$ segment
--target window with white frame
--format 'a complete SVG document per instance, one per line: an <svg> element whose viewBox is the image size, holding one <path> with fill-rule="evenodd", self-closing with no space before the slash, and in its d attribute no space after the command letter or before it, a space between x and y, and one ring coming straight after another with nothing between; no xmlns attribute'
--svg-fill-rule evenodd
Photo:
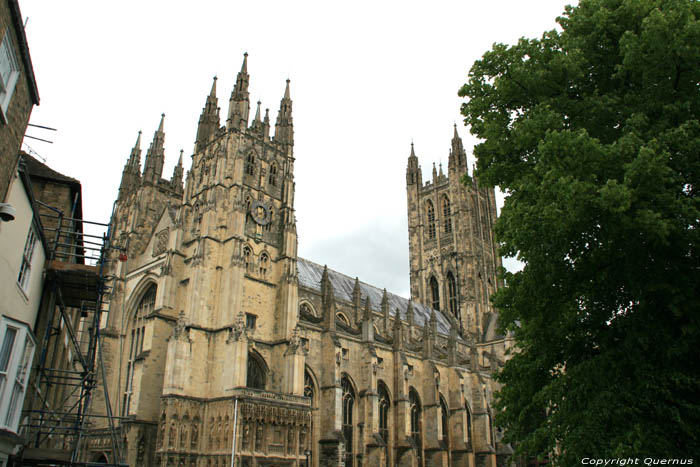
<svg viewBox="0 0 700 467"><path fill-rule="evenodd" d="M19 416L23 405L35 348L35 340L27 325L4 316L0 320L0 427L16 433L19 420Z"/></svg>
<svg viewBox="0 0 700 467"><path fill-rule="evenodd" d="M29 231L23 252L22 260L17 281L19 285L24 292L28 292L29 280L31 273L31 265L36 246L38 239L37 231L33 224L30 226Z"/></svg>
<svg viewBox="0 0 700 467"><path fill-rule="evenodd" d="M12 43L11 38L11 33L8 29L0 45L0 106L3 118L5 117L13 92L19 76L19 67Z"/></svg>

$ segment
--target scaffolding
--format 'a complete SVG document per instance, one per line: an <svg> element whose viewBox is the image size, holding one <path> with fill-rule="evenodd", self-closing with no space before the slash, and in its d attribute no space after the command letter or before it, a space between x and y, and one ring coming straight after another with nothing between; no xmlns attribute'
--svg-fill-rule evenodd
<svg viewBox="0 0 700 467"><path fill-rule="evenodd" d="M110 405L100 341L100 329L106 321L114 277L107 275L107 263L110 256L110 225L67 216L62 211L39 201L41 221L50 252L45 270L45 280L42 310L37 326L39 345L39 355L31 390L33 399L30 404L26 404L21 428L26 444L14 463L19 466L39 466L50 465L73 466L124 466L120 439ZM99 462L88 462L83 451L86 445L85 433L96 430L106 431L111 441L111 459L106 458ZM89 407L99 386L104 392L105 414L99 415Z"/></svg>

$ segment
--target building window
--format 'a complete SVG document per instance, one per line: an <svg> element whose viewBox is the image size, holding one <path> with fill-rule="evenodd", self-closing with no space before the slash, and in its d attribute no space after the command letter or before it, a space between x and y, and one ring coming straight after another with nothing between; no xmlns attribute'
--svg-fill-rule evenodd
<svg viewBox="0 0 700 467"><path fill-rule="evenodd" d="M264 230L268 232L271 230L272 222L273 224L273 218L274 212L272 208L270 206L269 210L268 221L263 227Z"/></svg>
<svg viewBox="0 0 700 467"><path fill-rule="evenodd" d="M243 248L243 257L245 269L247 271L249 271L250 266L250 262L251 252L250 248L246 246L246 247Z"/></svg>
<svg viewBox="0 0 700 467"><path fill-rule="evenodd" d="M347 376L344 376L341 381L342 393L342 429L345 440L345 466L349 467L353 466L354 451L353 448L353 413L355 398L355 392Z"/></svg>
<svg viewBox="0 0 700 467"><path fill-rule="evenodd" d="M38 239L37 232L33 224L31 224L29 230L23 253L22 260L17 281L21 289L26 293L28 290L29 280L31 273L31 266L32 260Z"/></svg>
<svg viewBox="0 0 700 467"><path fill-rule="evenodd" d="M441 420L442 436L442 440L446 443L448 443L449 437L449 412L446 403L444 399L441 394L440 398Z"/></svg>
<svg viewBox="0 0 700 467"><path fill-rule="evenodd" d="M253 353L248 353L247 372L247 376L246 387L255 389L264 390L265 388L265 365L261 358Z"/></svg>
<svg viewBox="0 0 700 467"><path fill-rule="evenodd" d="M452 232L451 211L450 202L448 197L444 196L442 200L444 228L444 234L448 234Z"/></svg>
<svg viewBox="0 0 700 467"><path fill-rule="evenodd" d="M389 442L389 431L388 426L390 403L388 392L384 384L380 382L378 386L379 404L379 433L388 448Z"/></svg>
<svg viewBox="0 0 700 467"><path fill-rule="evenodd" d="M10 30L7 31L0 45L0 107L4 121L7 121L6 115L9 105L12 96L19 76L19 67L12 43Z"/></svg>
<svg viewBox="0 0 700 467"><path fill-rule="evenodd" d="M278 185L277 184L277 167L276 165L272 165L270 169L268 180L269 185L274 186Z"/></svg>
<svg viewBox="0 0 700 467"><path fill-rule="evenodd" d="M460 317L458 306L458 300L456 282L452 272L448 272L447 277L448 293L448 297L449 309L453 316L455 316L458 320Z"/></svg>
<svg viewBox="0 0 700 467"><path fill-rule="evenodd" d="M409 391L410 420L411 426L411 436L416 446L418 461L418 465L421 465L422 453L421 418L421 404L417 393L415 389L411 387Z"/></svg>
<svg viewBox="0 0 700 467"><path fill-rule="evenodd" d="M468 404L465 404L466 416L467 441L467 443L470 443L472 439L472 418L470 409Z"/></svg>
<svg viewBox="0 0 700 467"><path fill-rule="evenodd" d="M253 176L255 173L255 157L253 153L252 153L247 156L245 167L245 174Z"/></svg>
<svg viewBox="0 0 700 467"><path fill-rule="evenodd" d="M27 325L3 316L0 322L0 427L16 433L20 412L24 401L30 370L35 348L35 341Z"/></svg>
<svg viewBox="0 0 700 467"><path fill-rule="evenodd" d="M268 270L269 264L269 258L267 254L263 252L260 256L260 260L259 265L260 263L259 272L260 276L264 278L266 275Z"/></svg>
<svg viewBox="0 0 700 467"><path fill-rule="evenodd" d="M434 207L432 201L428 200L426 204L427 215L428 225L428 239L434 239L436 235L435 220L435 212Z"/></svg>
<svg viewBox="0 0 700 467"><path fill-rule="evenodd" d="M432 308L436 310L440 310L439 287L436 278L432 275L429 282L432 297Z"/></svg>
<svg viewBox="0 0 700 467"><path fill-rule="evenodd" d="M255 330L257 316L252 314L247 313L246 316L246 328L249 330Z"/></svg>
<svg viewBox="0 0 700 467"><path fill-rule="evenodd" d="M131 324L129 349L126 373L126 384L123 396L122 412L122 416L128 416L133 392L134 368L137 357L143 350L143 342L145 331L146 317L150 315L154 309L157 288L155 284L151 284L142 297L134 313Z"/></svg>

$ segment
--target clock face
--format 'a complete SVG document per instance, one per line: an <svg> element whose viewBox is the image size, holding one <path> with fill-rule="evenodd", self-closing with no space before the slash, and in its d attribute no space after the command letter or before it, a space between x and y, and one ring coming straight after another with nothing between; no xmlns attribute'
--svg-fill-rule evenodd
<svg viewBox="0 0 700 467"><path fill-rule="evenodd" d="M258 224L262 226L267 225L270 221L270 212L269 208L265 202L255 200L251 203L249 212L253 220Z"/></svg>

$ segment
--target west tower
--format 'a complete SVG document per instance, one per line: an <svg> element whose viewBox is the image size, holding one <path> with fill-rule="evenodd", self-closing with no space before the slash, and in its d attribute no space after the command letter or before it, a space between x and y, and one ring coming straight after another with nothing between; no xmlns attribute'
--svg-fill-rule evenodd
<svg viewBox="0 0 700 467"><path fill-rule="evenodd" d="M438 310L453 319L464 337L470 336L481 342L491 339L496 319L488 298L498 287L497 272L501 264L493 238L492 227L497 215L494 188L480 187L474 178L466 185L462 183L462 177L467 171L467 155L455 124L448 162L448 174L444 174L441 163L438 170L433 162L431 179L423 183L422 172L412 143L406 174L409 237L411 299Z"/></svg>

